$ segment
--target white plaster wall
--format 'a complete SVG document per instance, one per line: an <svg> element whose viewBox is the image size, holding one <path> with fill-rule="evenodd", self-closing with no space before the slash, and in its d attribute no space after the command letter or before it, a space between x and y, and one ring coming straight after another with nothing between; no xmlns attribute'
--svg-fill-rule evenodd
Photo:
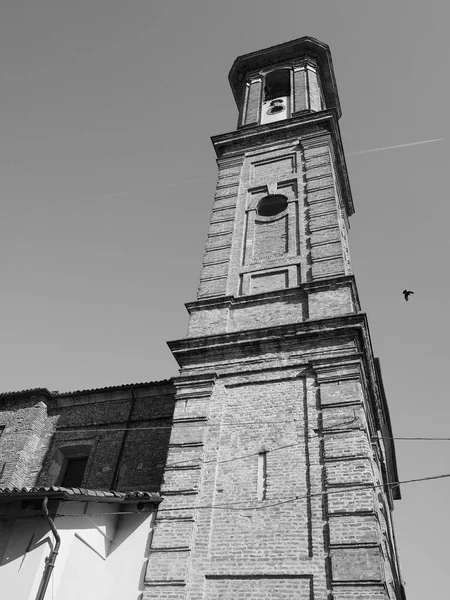
<svg viewBox="0 0 450 600"><path fill-rule="evenodd" d="M54 571L44 600L121 600L128 598L135 600L143 589L143 576L146 564L146 555L150 531L151 513L135 513L121 516L114 514L98 515L94 513L118 512L118 505L94 503L61 503L59 512L66 511L68 515L55 517L55 524L62 540ZM2 557L0 553L0 588L3 596L20 600L35 600L45 565L45 560L54 544L54 538L44 518L30 518L7 522L11 532ZM0 519L0 534L2 528Z"/></svg>
<svg viewBox="0 0 450 600"><path fill-rule="evenodd" d="M139 513L120 517L114 541L111 546L106 566L105 579L107 586L105 600L122 600L126 599L137 600L138 594L144 590L143 581L147 563L149 540L151 529L151 513Z"/></svg>
<svg viewBox="0 0 450 600"><path fill-rule="evenodd" d="M38 573L42 574L45 557L50 553L50 546L46 538L46 525L43 520L31 519L22 519L11 523L11 534L0 565L0 589L5 597L26 600L33 598L30 593L33 589ZM31 549L27 553L27 548Z"/></svg>

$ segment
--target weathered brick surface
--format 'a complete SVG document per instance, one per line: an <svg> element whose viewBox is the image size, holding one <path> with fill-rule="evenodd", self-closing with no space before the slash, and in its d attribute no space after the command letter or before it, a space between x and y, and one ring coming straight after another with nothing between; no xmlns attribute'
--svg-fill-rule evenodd
<svg viewBox="0 0 450 600"><path fill-rule="evenodd" d="M163 551L153 550L150 555L145 578L145 583L160 582L184 582L186 577L189 555L189 550L172 550L165 552Z"/></svg>
<svg viewBox="0 0 450 600"><path fill-rule="evenodd" d="M309 76L309 83L310 99L311 110L316 111L320 111L322 106L321 101L321 92L318 78L317 73L310 70L308 74Z"/></svg>
<svg viewBox="0 0 450 600"><path fill-rule="evenodd" d="M303 69L296 69L294 72L294 108L295 112L303 111L308 109L309 105L307 97L307 92L306 71Z"/></svg>
<svg viewBox="0 0 450 600"><path fill-rule="evenodd" d="M323 447L325 459L360 456L368 455L370 451L370 444L368 440L367 435L364 431L358 430L353 431L348 431L341 433L328 433L324 435Z"/></svg>
<svg viewBox="0 0 450 600"><path fill-rule="evenodd" d="M274 301L270 298L263 299L250 305L247 304L241 307L237 305L235 309L231 311L228 323L228 331L239 331L244 328L257 327L264 327L269 320L274 325L279 325L291 322L295 319L298 323L306 318L306 297L302 294L292 294L283 298L283 301Z"/></svg>
<svg viewBox="0 0 450 600"><path fill-rule="evenodd" d="M228 272L228 260L224 260L222 261L218 261L210 263L205 263L202 270L202 277L206 279L211 278L217 276L226 276Z"/></svg>
<svg viewBox="0 0 450 600"><path fill-rule="evenodd" d="M325 467L325 475L327 485L352 484L370 484L373 480L373 474L369 459L356 459L352 457L352 459L328 461Z"/></svg>
<svg viewBox="0 0 450 600"><path fill-rule="evenodd" d="M360 511L374 511L374 500L373 493L368 485L367 489L355 489L349 488L340 490L335 488L333 488L327 496L327 504L329 514L338 513L352 513Z"/></svg>
<svg viewBox="0 0 450 600"><path fill-rule="evenodd" d="M330 544L334 545L339 544L377 544L379 541L379 523L374 515L362 515L340 516L335 516L329 515Z"/></svg>
<svg viewBox="0 0 450 600"><path fill-rule="evenodd" d="M267 449L266 504L280 499L280 489L287 497L306 494L308 483L306 477L305 444L298 443L298 436L303 430L304 381L295 381L267 382L265 388L266 400L262 405L260 384L240 386L224 390L220 449L217 459L219 463L215 475L215 492L213 502L226 504L235 500L237 490L240 501L258 504L258 451L262 449ZM212 524L215 534L210 543L210 557L220 568L244 571L257 560L272 563L272 569L280 568L308 556L309 551L308 528L308 513L305 501L299 501L278 509L274 508L256 512L249 518L235 516L223 511L214 511ZM291 556L280 561L285 545L291 546ZM255 425L239 426L236 415L244 422L251 421L258 415ZM273 521L275 515L277 523L270 526L267 521ZM286 463L291 465L289 473L285 468ZM259 421L268 422L268 425L258 424ZM252 545L256 538L259 544ZM249 455L244 459L238 458ZM279 419L282 423L276 424Z"/></svg>
<svg viewBox="0 0 450 600"><path fill-rule="evenodd" d="M5 422L5 429L0 441L0 455L6 464L0 483L5 486L48 486L58 484L63 466L61 453L72 447L89 446L89 457L83 481L83 487L100 490L114 488L126 491L140 489L159 491L167 454L174 403L171 385L166 385L159 388L130 387L122 389L59 396L56 394L44 401L21 399L19 394L0 400L0 423Z"/></svg>
<svg viewBox="0 0 450 600"><path fill-rule="evenodd" d="M337 382L322 383L320 386L320 401L322 406L337 404L354 403L363 400L363 393L360 380L355 378Z"/></svg>
<svg viewBox="0 0 450 600"><path fill-rule="evenodd" d="M224 292L227 282L227 276L223 275L203 279L200 283L198 289L198 297L210 297L214 296L219 295Z"/></svg>
<svg viewBox="0 0 450 600"><path fill-rule="evenodd" d="M381 560L379 548L337 548L332 550L331 554L332 570L332 576L334 580L339 581L365 580L372 581L380 581L382 577Z"/></svg>
<svg viewBox="0 0 450 600"><path fill-rule="evenodd" d="M142 595L142 600L185 600L186 598L185 585L176 586L170 587L170 588L163 583L155 584L151 584L147 582L146 592L145 590Z"/></svg>
<svg viewBox="0 0 450 600"><path fill-rule="evenodd" d="M193 520L177 520L159 520L154 532L152 542L152 547L153 549L190 547L190 545L193 532Z"/></svg>
<svg viewBox="0 0 450 600"><path fill-rule="evenodd" d="M334 210L331 212L327 212L316 215L311 218L309 223L309 227L311 231L316 231L321 229L325 227L335 227L338 221L337 214Z"/></svg>
<svg viewBox="0 0 450 600"><path fill-rule="evenodd" d="M311 231L310 240L311 246L325 242L334 243L340 239L339 234L339 227L337 223L336 225L330 226L324 229L319 229L315 231Z"/></svg>
<svg viewBox="0 0 450 600"><path fill-rule="evenodd" d="M308 163L308 167L306 173L306 177L307 181L314 179L320 178L326 176L330 176L331 170L331 163L327 160L318 162L315 166L311 161ZM321 180L321 185L317 187L324 187L322 184L323 180ZM327 178L327 182L331 183L331 181Z"/></svg>
<svg viewBox="0 0 450 600"><path fill-rule="evenodd" d="M310 155L310 152L305 152L305 157L306 163L308 170L314 168L318 167L322 167L326 165L331 165L331 160L330 155L328 149L325 148L320 154Z"/></svg>
<svg viewBox="0 0 450 600"><path fill-rule="evenodd" d="M340 589L337 585L333 585L333 600L385 600L389 597L383 586L377 586L379 587L365 585L364 587L359 588L356 586L350 588L347 586Z"/></svg>
<svg viewBox="0 0 450 600"><path fill-rule="evenodd" d="M344 314L349 314L356 311L352 296L350 287L330 288L331 289L319 291L312 293L308 296L308 313L310 319L315 319L338 316Z"/></svg>
<svg viewBox="0 0 450 600"><path fill-rule="evenodd" d="M312 275L313 279L319 279L330 278L345 274L344 262L342 258L338 258L322 259L320 262L316 261L312 267Z"/></svg>
<svg viewBox="0 0 450 600"><path fill-rule="evenodd" d="M306 360L310 352L318 358L336 355L336 348L348 353L356 352L356 347L349 342L337 347L321 339L322 344L303 345L299 354L291 343L289 354L284 355L280 348L270 356L255 346L247 357L252 372L240 361L240 366L223 357L224 362L215 366L222 372L206 403L209 415L208 428L198 423L199 431L204 428L201 467L201 481L196 499L186 506L186 514L194 519L186 579L186 599L191 600L233 596L243 598L250 593L246 578L254 577L259 583L253 588L263 598L288 598L297 593L301 599L306 588L291 586L296 578L310 578L315 598L326 598L326 577L355 586L360 582L383 582L385 577L378 546L381 537L380 522L376 515L377 510L372 451L367 433L366 402L358 368L353 363L332 370L330 366L319 377L309 374L300 375L290 366ZM264 500L259 497L259 455L266 452ZM169 509L179 507L172 497L165 500L165 518L180 514ZM167 540L177 538L176 523L167 535ZM329 555L331 571L326 570ZM270 587L278 576L277 587ZM380 587L374 587L377 599ZM180 539L187 537L180 529ZM202 362L209 363L205 353ZM196 511L195 504L205 508Z"/></svg>
<svg viewBox="0 0 450 600"><path fill-rule="evenodd" d="M288 250L288 227L287 216L268 221L257 220L255 224L255 242L253 259L261 261L284 255Z"/></svg>
<svg viewBox="0 0 450 600"><path fill-rule="evenodd" d="M208 578L206 585L206 597L210 600L271 600L275 599L282 600L310 600L311 596L310 579L274 577L256 576L252 577L232 578Z"/></svg>
<svg viewBox="0 0 450 600"><path fill-rule="evenodd" d="M46 399L38 395L34 397L24 399L19 403L12 398L0 400L0 425L4 428L0 437L0 487L20 487L26 485L31 478L34 482L35 474L39 468L39 464L34 455L39 451L42 439L46 432L49 422Z"/></svg>
<svg viewBox="0 0 450 600"><path fill-rule="evenodd" d="M333 176L330 174L318 177L312 178L307 178L307 192L311 192L315 190L331 189L334 183Z"/></svg>
<svg viewBox="0 0 450 600"><path fill-rule="evenodd" d="M336 203L334 198L325 197L319 201L314 202L309 204L308 215L311 217L319 216L328 213L334 213L336 208ZM328 239L323 241L329 241ZM338 241L340 241L338 237Z"/></svg>
<svg viewBox="0 0 450 600"><path fill-rule="evenodd" d="M340 242L329 242L327 243L323 243L312 248L311 252L311 256L313 260L318 259L333 258L333 259L342 257L342 248Z"/></svg>
<svg viewBox="0 0 450 600"><path fill-rule="evenodd" d="M259 121L261 100L261 94L262 82L259 78L258 80L251 81L248 92L247 106L246 111L244 123L246 125L255 124Z"/></svg>

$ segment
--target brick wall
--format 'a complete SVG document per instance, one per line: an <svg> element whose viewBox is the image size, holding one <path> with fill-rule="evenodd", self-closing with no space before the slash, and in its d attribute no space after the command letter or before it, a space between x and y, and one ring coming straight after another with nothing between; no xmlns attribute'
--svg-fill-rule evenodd
<svg viewBox="0 0 450 600"><path fill-rule="evenodd" d="M359 310L356 291L334 286L330 281L352 275L347 236L347 219L335 170L331 138L328 133L315 131L314 135L299 134L300 139L278 139L274 132L243 142L239 151L231 143L219 158L219 176L208 235L197 300L189 305L190 317L188 337L263 326L269 317L275 324L347 314ZM288 203L285 211L273 217L262 217L257 214L258 203L266 195L278 193L286 196ZM304 289L305 284L322 281L331 283L306 299ZM270 294L256 303L251 298L263 293ZM292 290L292 296L279 296L285 290ZM249 297L248 303L233 300ZM226 302L220 305L220 297Z"/></svg>
<svg viewBox="0 0 450 600"><path fill-rule="evenodd" d="M172 386L168 382L160 385L148 386L131 386L104 391L81 392L61 395L49 395L43 399L35 398L21 398L20 394L7 396L0 400L0 423L6 426L0 441L0 460L4 465L0 486L11 487L55 485L60 481L64 452L73 447L89 447L89 457L82 484L85 488L102 490L114 488L123 491L139 490L159 491L167 454L174 405Z"/></svg>
<svg viewBox="0 0 450 600"><path fill-rule="evenodd" d="M172 348L182 365L182 378L173 380L177 389L177 414L182 414L191 401L196 408L188 445L182 446L183 437L173 430L168 459L176 468L169 475L170 487L157 515L154 544L146 575L145 599L182 598L189 600L258 597L281 600L327 598L330 591L338 598L395 598L390 564L396 564L395 550L388 557L383 538L393 539L380 515L380 498L386 495L371 443L380 417L376 391L368 382L368 365L360 359L361 340L354 336L338 336L336 323L327 333L300 340L281 327L267 330L264 342L258 341L263 331L241 333L250 343L238 347L230 335L173 343ZM260 483L262 453L264 457L264 483ZM194 349L202 343L201 357ZM181 471L182 463L192 470Z"/></svg>
<svg viewBox="0 0 450 600"><path fill-rule="evenodd" d="M20 487L28 484L27 482L35 476L40 464L36 464L35 456L49 423L46 397L38 393L36 394L27 394L19 403L8 397L0 399L0 425L4 428L0 437L0 487Z"/></svg>

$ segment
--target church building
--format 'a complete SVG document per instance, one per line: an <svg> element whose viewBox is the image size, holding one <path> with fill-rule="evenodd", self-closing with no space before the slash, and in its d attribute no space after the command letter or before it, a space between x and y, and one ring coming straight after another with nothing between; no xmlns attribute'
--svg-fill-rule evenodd
<svg viewBox="0 0 450 600"><path fill-rule="evenodd" d="M181 370L170 380L61 393L42 388L0 394L0 589L18 600L359 600L405 600L392 517L395 500L401 499L393 438L378 358L374 358L366 315L361 309L349 254L348 231L354 208L338 121L341 109L329 46L307 36L236 58L228 77L239 114L236 130L212 138L219 171L196 300L186 304L190 321L186 337L168 344Z"/></svg>

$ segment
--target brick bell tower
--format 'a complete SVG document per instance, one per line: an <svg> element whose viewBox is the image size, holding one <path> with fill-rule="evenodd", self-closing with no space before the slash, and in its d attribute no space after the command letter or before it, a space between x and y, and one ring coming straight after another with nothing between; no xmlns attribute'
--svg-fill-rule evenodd
<svg viewBox="0 0 450 600"><path fill-rule="evenodd" d="M338 123L341 112L329 46L309 37L305 37L237 58L228 77L239 111L238 130L213 137L219 171L197 300L186 305L191 318L186 339L168 343L181 368L175 381L177 400L162 493L164 499L158 511L145 580L144 599L199 600L404 600L392 521L393 500L400 498L390 420L378 363L373 355L366 315L361 312L348 250L348 220L354 210Z"/></svg>

